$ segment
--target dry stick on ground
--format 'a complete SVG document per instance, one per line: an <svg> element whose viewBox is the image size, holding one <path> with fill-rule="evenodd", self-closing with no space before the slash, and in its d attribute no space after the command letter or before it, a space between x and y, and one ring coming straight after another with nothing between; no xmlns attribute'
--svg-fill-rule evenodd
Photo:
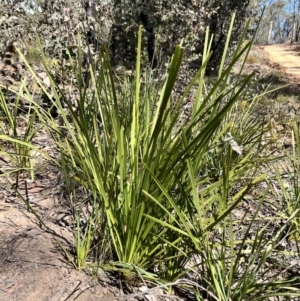
<svg viewBox="0 0 300 301"><path fill-rule="evenodd" d="M75 283L71 281L67 283L56 293L56 295L49 301L57 301L62 300L60 299L63 294L68 291L69 284L70 285ZM76 280L80 282L76 285L76 286L68 296L66 299L63 300L68 300L74 293L75 292L76 292L81 284L81 281L79 280Z"/></svg>

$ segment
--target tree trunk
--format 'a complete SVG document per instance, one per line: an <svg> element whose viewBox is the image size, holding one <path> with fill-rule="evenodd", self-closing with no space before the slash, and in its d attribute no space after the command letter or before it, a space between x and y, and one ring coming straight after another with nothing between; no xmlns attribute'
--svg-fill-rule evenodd
<svg viewBox="0 0 300 301"><path fill-rule="evenodd" d="M270 23L270 27L269 31L267 44L270 45L271 43L272 34L273 26L273 19Z"/></svg>
<svg viewBox="0 0 300 301"><path fill-rule="evenodd" d="M89 80L90 75L89 73L90 57L98 48L99 47L96 35L96 28L95 30L97 16L96 5L95 0L84 0L85 17L87 22L85 23L87 24L86 33L87 41L90 48L85 49L84 53L83 62L83 68L85 69L84 76L85 83L87 84ZM91 50L91 52L88 51Z"/></svg>

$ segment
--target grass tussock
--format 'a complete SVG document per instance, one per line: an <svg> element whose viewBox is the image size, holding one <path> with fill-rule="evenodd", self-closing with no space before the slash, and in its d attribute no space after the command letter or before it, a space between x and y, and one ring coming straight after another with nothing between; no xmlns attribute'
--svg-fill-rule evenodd
<svg viewBox="0 0 300 301"><path fill-rule="evenodd" d="M184 48L180 45L176 46L164 84L160 85L155 79L155 73L151 70L141 70L141 28L139 32L136 68L131 77L114 74L106 50L101 51L99 61L91 61L88 86L80 65L69 56L74 85L69 90L76 91L76 108L71 96L51 79L51 93L27 64L36 81L51 101L59 116L59 123L53 116L30 98L30 94L22 95L31 103L34 114L40 125L46 128L60 155L56 160L63 176L65 186L73 211L75 257L64 250L76 268L99 267L107 271L120 273L130 285L137 286L144 282L165 288L169 294L181 290L193 300L271 300L280 296L289 301L299 297L299 277L288 275L289 267L281 264L278 258L289 263L291 256L299 256L294 252L279 252L277 247L287 235L298 247L299 225L299 182L297 178L300 136L297 123L291 131L293 149L292 154L285 154L284 159L292 163L288 178L282 176L286 173L275 164L279 160L273 152L277 137L271 135L273 127L266 114L257 114L261 100L268 92L253 93L254 73L230 80L232 69L237 62L249 52L252 42L242 43L247 31L246 27L229 64L225 67L232 22L217 79L212 83L206 84L205 70L211 54L210 49L212 40L207 29L202 65L180 97L173 102L173 90L184 56ZM280 207L278 203L270 203L269 196L275 184L281 205L285 210L266 219L260 214L265 203ZM30 149L32 134L32 119L28 126L28 134L23 137L2 135L1 139ZM243 204L255 196L254 208L242 211ZM182 110L191 94L193 101L188 113ZM270 225L280 219L284 221L270 234ZM15 147L14 158L22 158L24 150ZM84 202L76 195L79 188L87 195ZM49 66L42 55L49 78L53 79ZM5 107L2 97L2 107L7 116L13 116ZM13 128L18 127L15 121L8 121ZM290 186L289 192L283 189L288 182ZM21 161L22 169L29 163ZM196 86L196 93L191 92Z"/></svg>

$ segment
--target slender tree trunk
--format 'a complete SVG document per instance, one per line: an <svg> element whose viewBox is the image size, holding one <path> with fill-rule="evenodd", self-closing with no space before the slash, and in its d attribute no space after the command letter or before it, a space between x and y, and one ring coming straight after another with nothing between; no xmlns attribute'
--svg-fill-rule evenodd
<svg viewBox="0 0 300 301"><path fill-rule="evenodd" d="M93 52L97 50L99 46L98 43L96 35L96 17L97 19L96 5L95 0L84 0L85 17L87 22L86 21L87 26L86 31L87 42L91 48L92 53L89 53L88 49L84 50L83 66L86 71L84 73L84 79L86 84L88 84L89 78L90 77L89 70L90 60L90 56Z"/></svg>
<svg viewBox="0 0 300 301"><path fill-rule="evenodd" d="M270 45L271 43L272 34L273 28L273 19L270 23L270 27L269 31L267 44Z"/></svg>
<svg viewBox="0 0 300 301"><path fill-rule="evenodd" d="M146 14L142 11L140 14L140 19L148 34L147 47L149 63L153 69L157 67L157 58L155 52L155 33L154 29L149 23L149 15Z"/></svg>
<svg viewBox="0 0 300 301"><path fill-rule="evenodd" d="M297 27L297 23L295 19L295 17L293 17L293 25L292 38L292 42L291 40L292 44L294 42L296 42Z"/></svg>

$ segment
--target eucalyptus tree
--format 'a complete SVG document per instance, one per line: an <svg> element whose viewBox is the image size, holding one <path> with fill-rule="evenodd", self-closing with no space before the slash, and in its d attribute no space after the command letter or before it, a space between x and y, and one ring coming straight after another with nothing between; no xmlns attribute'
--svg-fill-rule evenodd
<svg viewBox="0 0 300 301"><path fill-rule="evenodd" d="M300 0L260 0L259 3L260 13L264 7L265 8L265 12L263 16L259 30L255 42L258 44L264 44L281 43L287 41L294 42L299 40L299 22L300 18L299 14L300 10Z"/></svg>
<svg viewBox="0 0 300 301"><path fill-rule="evenodd" d="M171 0L167 1L155 0L80 0L63 0L59 1L49 0L13 0L5 1L0 16L0 34L5 36L9 39L18 39L26 43L32 42L38 33L43 42L44 49L52 55L59 55L65 47L77 44L77 34L79 33L87 36L87 42L95 48L105 44L110 51L113 64L123 64L129 67L134 63L136 48L136 38L138 26L142 24L144 28L144 43L145 51L152 66L162 65L169 60L175 46L183 39L186 55L196 68L198 68L203 46L205 29L208 25L213 36L212 46L213 54L210 65L213 70L220 60L232 13L236 12L236 22L233 31L233 42L239 37L240 29L246 20L255 10L256 0ZM8 14L12 19L7 18Z"/></svg>
<svg viewBox="0 0 300 301"><path fill-rule="evenodd" d="M300 30L300 1L298 0L290 0L290 2L292 9L292 18L291 16L292 21L291 38L291 42L298 42L300 38L299 34Z"/></svg>
<svg viewBox="0 0 300 301"><path fill-rule="evenodd" d="M113 49L116 50L114 58L118 61L130 53L133 53L132 57L134 58L136 39L137 26L142 23L145 29L144 35L146 40L144 44L147 45L147 49L149 60L154 66L158 63L162 64L169 59L172 54L174 47L184 38L183 44L185 47L186 55L193 64L190 65L199 68L199 61L203 47L205 30L208 25L213 36L212 49L214 53L210 65L213 70L220 60L231 18L233 11L237 14L233 37L233 42L239 37L240 29L243 25L246 19L256 11L257 0L216 0L212 1L196 0L189 1L185 0L174 0L166 1L152 0L148 1L138 0L136 2L130 1L114 0L114 6L118 16L114 24L113 39ZM122 40L121 45L127 45L122 48L116 46ZM121 50L125 48L125 55Z"/></svg>

